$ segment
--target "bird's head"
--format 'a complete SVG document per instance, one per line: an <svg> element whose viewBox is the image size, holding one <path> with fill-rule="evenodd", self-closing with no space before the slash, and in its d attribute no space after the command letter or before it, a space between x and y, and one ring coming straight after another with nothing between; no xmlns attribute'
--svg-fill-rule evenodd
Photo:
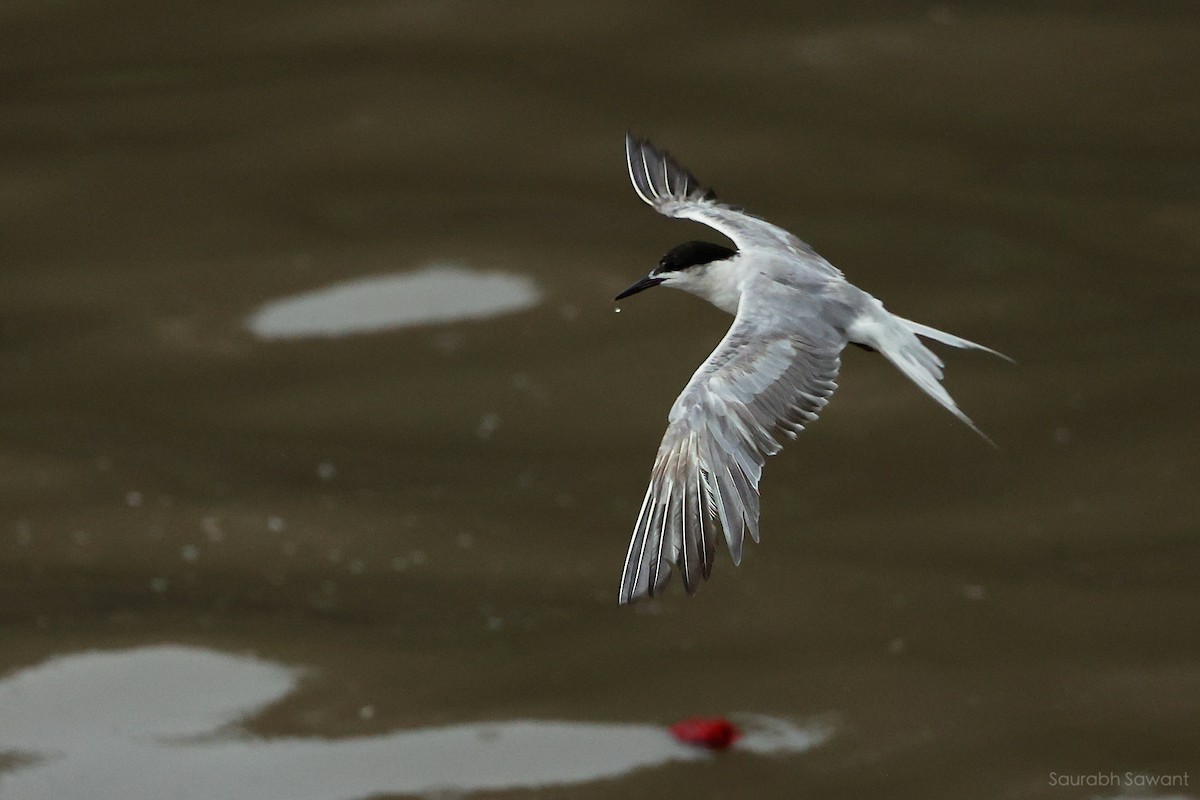
<svg viewBox="0 0 1200 800"><path fill-rule="evenodd" d="M616 296L615 300L620 300L649 288L661 284L678 288L686 288L702 278L712 263L732 258L738 251L714 243L699 241L689 241L673 248L664 255L657 266L645 277L633 284Z"/></svg>

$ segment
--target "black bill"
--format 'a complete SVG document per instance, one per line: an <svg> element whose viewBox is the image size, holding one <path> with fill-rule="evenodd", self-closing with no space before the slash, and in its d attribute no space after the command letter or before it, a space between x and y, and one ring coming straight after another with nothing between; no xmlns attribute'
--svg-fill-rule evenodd
<svg viewBox="0 0 1200 800"><path fill-rule="evenodd" d="M662 283L664 279L656 276L649 275L644 278L636 282L617 295L613 300L617 301Z"/></svg>

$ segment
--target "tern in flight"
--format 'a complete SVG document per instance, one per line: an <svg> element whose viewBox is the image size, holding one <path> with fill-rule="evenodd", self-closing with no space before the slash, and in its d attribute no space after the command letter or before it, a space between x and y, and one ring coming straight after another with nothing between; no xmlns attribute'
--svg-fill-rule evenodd
<svg viewBox="0 0 1200 800"><path fill-rule="evenodd" d="M626 135L628 171L637 195L662 215L699 221L731 240L737 249L695 240L672 248L648 275L618 294L616 301L658 285L685 290L735 316L723 340L692 377L672 407L630 543L618 597L622 604L662 591L675 565L690 595L711 572L720 529L734 564L740 563L744 536L759 541L759 483L765 458L781 450L780 435L793 439L826 405L836 386L841 351L850 343L880 353L925 392L983 437L941 384L943 363L918 337L1006 357L989 348L888 312L879 300L848 282L842 273L792 233L721 202L678 162L643 138Z"/></svg>

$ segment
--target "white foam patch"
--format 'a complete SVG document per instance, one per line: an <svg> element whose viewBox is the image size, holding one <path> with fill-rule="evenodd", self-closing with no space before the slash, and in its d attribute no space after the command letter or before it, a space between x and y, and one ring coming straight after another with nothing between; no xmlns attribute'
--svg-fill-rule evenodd
<svg viewBox="0 0 1200 800"><path fill-rule="evenodd" d="M8 800L119 800L176 797L205 800L251 797L261 800L353 800L381 795L495 792L610 779L641 769L670 763L711 759L709 751L677 742L662 725L544 720L507 720L399 730L355 737L255 737L240 728L242 722L294 691L306 671L257 659L191 647L159 646L119 651L81 653L57 658L8 676L0 684L0 752L15 756L0 774L0 796ZM738 720L747 735L732 747L759 756L800 753L821 745L833 732L828 725L749 715Z"/></svg>
<svg viewBox="0 0 1200 800"><path fill-rule="evenodd" d="M540 303L541 293L534 281L526 276L497 272L485 272L454 265L435 265L418 271L360 278L266 303L249 317L246 324L252 333L263 339L282 339L332 337L492 317L528 309Z"/></svg>

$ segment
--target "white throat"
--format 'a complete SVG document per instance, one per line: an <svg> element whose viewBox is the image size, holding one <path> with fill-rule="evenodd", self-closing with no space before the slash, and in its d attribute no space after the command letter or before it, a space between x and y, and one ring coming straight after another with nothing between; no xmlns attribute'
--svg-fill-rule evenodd
<svg viewBox="0 0 1200 800"><path fill-rule="evenodd" d="M710 302L717 307L731 314L736 314L743 289L744 267L738 255L701 266L669 274L662 285L683 290Z"/></svg>

